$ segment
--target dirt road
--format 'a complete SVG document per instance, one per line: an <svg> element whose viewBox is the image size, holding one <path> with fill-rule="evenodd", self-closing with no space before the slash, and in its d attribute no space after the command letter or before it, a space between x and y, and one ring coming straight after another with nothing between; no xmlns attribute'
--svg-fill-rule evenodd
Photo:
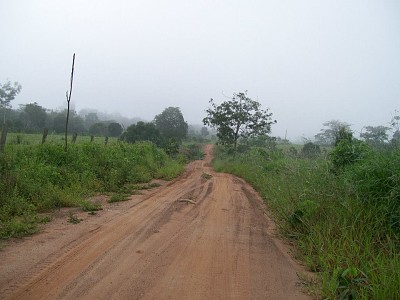
<svg viewBox="0 0 400 300"><path fill-rule="evenodd" d="M47 225L42 233L8 244L0 253L0 299L7 299L309 299L300 290L296 273L302 270L287 254L288 249L274 236L273 223L265 216L262 202L255 192L243 181L231 175L213 172L209 165L211 146L206 147L206 160L191 163L183 176L141 196L133 196L131 201L111 205L96 216L88 216L79 224L73 225L66 222L66 217L60 217ZM211 178L203 178L203 173L212 174Z"/></svg>

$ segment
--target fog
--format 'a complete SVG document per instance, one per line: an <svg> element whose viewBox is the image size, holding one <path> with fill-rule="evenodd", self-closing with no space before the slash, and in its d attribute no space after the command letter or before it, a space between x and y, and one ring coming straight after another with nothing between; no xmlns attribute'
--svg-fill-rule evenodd
<svg viewBox="0 0 400 300"><path fill-rule="evenodd" d="M311 137L317 134L323 122L334 119L349 123L357 133L366 125L387 125L395 109L400 109L400 1L337 0L327 1L302 0L248 1L100 1L0 0L0 82L17 81L22 85L22 91L12 103L13 107L37 101L43 107L56 109L66 107L65 93L68 88L73 53L76 53L74 85L71 100L76 110L90 109L150 120L168 106L179 106L189 124L200 124L211 97L220 103L235 92L248 91L248 96L260 102L265 109L269 107L278 123L272 127L272 135L284 137L286 130L288 138L295 140L302 136Z"/></svg>

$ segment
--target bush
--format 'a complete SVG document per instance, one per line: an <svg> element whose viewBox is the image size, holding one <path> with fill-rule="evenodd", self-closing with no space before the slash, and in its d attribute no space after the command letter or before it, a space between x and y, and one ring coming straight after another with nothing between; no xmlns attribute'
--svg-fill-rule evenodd
<svg viewBox="0 0 400 300"><path fill-rule="evenodd" d="M341 139L338 143L335 148L330 154L330 158L333 166L332 171L336 173L340 171L345 167L354 163L362 160L367 157L370 153L370 147L365 143L356 139L349 140L345 139Z"/></svg>
<svg viewBox="0 0 400 300"><path fill-rule="evenodd" d="M320 146L311 142L307 142L303 147L301 151L302 156L306 158L314 158L320 155L321 153L321 151Z"/></svg>

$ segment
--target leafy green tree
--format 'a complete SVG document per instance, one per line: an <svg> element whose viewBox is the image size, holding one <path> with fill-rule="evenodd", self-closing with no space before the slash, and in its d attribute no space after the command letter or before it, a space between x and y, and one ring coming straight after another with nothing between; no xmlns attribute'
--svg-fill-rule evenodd
<svg viewBox="0 0 400 300"><path fill-rule="evenodd" d="M339 129L335 132L335 141L334 145L337 146L340 142L344 140L347 141L352 142L353 138L353 133L350 129L349 127L343 126L341 127L337 128Z"/></svg>
<svg viewBox="0 0 400 300"><path fill-rule="evenodd" d="M122 126L119 123L113 122L108 125L108 132L109 136L113 137L117 137L121 135L123 131L123 130Z"/></svg>
<svg viewBox="0 0 400 300"><path fill-rule="evenodd" d="M16 95L19 94L22 88L20 84L18 82L14 82L12 85L10 81L9 81L4 84L0 84L0 108L3 110L4 116L3 122L5 123L5 119L6 109L11 107L10 102L15 99Z"/></svg>
<svg viewBox="0 0 400 300"><path fill-rule="evenodd" d="M52 123L49 129L53 130L57 133L61 133L65 132L66 113L66 109L65 110L54 113L54 112L49 115L49 117L53 119ZM69 123L69 132L72 132L81 133L85 132L84 120L75 112L77 111L72 110L71 112L70 110Z"/></svg>
<svg viewBox="0 0 400 300"><path fill-rule="evenodd" d="M159 131L156 127L154 123L147 123L140 121L136 124L133 124L129 126L125 132L123 134L121 138L123 140L130 143L134 143L138 141L150 141L157 145L161 146L161 136Z"/></svg>
<svg viewBox="0 0 400 300"><path fill-rule="evenodd" d="M341 136L340 135L346 132L351 132L349 124L336 120L332 120L324 123L323 124L324 127L328 127L320 130L320 134L319 132L315 137L316 143L320 145L330 146L335 144ZM343 131L340 133L341 129Z"/></svg>
<svg viewBox="0 0 400 300"><path fill-rule="evenodd" d="M385 144L388 140L389 139L388 132L391 128L384 126L366 126L365 128L365 132L360 133L360 137L364 139L368 144L374 147L379 147Z"/></svg>
<svg viewBox="0 0 400 300"><path fill-rule="evenodd" d="M107 127L104 123L100 122L93 124L89 129L89 133L92 135L102 136L106 136L108 132L108 128Z"/></svg>
<svg viewBox="0 0 400 300"><path fill-rule="evenodd" d="M183 116L180 110L180 108L176 107L168 107L160 114L155 117L154 122L155 126L159 131L162 137L166 141L173 139L179 143L187 136L188 129L188 125Z"/></svg>
<svg viewBox="0 0 400 300"><path fill-rule="evenodd" d="M46 123L47 115L46 109L41 106L36 102L28 104L22 105L21 108L20 120L23 125L24 130L28 132L35 132L42 131L45 126Z"/></svg>
<svg viewBox="0 0 400 300"><path fill-rule="evenodd" d="M217 129L217 136L221 144L233 146L234 156L236 155L238 139L261 136L270 133L271 125L277 122L271 119L272 113L268 112L268 110L262 110L259 102L253 100L247 96L247 92L234 94L230 100L224 102L219 105L215 104L213 99L210 100L211 107L206 110L208 116L203 119L204 125L208 125Z"/></svg>

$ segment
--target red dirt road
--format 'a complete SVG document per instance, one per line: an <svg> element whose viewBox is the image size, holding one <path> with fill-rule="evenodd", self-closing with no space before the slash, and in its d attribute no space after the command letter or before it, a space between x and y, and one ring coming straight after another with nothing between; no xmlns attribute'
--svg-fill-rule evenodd
<svg viewBox="0 0 400 300"><path fill-rule="evenodd" d="M213 172L209 165L211 157L211 146L206 146L206 160L191 163L183 176L141 196L133 196L131 201L111 205L96 216L90 216L77 225L66 223L66 217L57 219L47 225L42 233L9 244L0 253L0 299L310 299L299 290L297 273L303 270L287 255L288 250L274 235L274 225L264 213L263 203L253 189L242 180L230 175ZM203 173L212 174L210 179L201 178Z"/></svg>

